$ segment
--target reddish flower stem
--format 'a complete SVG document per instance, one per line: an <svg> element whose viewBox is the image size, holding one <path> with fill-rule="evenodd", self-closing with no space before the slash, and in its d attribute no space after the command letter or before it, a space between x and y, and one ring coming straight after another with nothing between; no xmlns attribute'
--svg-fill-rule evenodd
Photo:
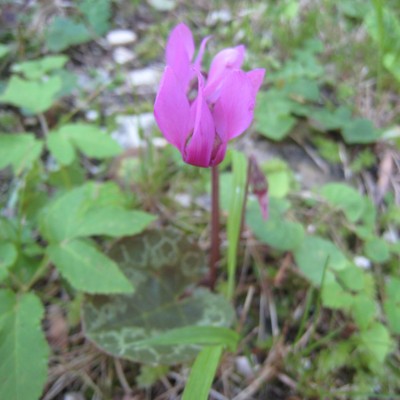
<svg viewBox="0 0 400 400"><path fill-rule="evenodd" d="M209 278L210 288L213 290L215 286L217 275L217 264L220 258L220 238L219 203L219 175L218 166L211 167L212 181L212 199L211 222L211 249L209 271Z"/></svg>

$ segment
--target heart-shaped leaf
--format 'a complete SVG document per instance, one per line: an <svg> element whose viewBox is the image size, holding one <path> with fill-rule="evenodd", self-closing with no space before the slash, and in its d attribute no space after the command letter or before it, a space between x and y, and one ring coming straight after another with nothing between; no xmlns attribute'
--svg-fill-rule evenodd
<svg viewBox="0 0 400 400"><path fill-rule="evenodd" d="M183 234L171 230L147 232L139 236L122 239L111 248L109 256L118 263L121 269L130 280L137 290L131 295L105 296L88 296L83 308L83 319L87 337L108 353L139 362L155 364L174 364L192 359L204 344L228 344L232 337L223 330L210 329L208 338L201 332L202 340L199 340L199 331L205 327L228 327L234 319L234 312L230 304L221 296L211 293L205 289L195 289L189 294L188 289L202 277L206 269L206 259L204 253L196 246L188 241ZM183 338L179 342L179 334Z"/></svg>

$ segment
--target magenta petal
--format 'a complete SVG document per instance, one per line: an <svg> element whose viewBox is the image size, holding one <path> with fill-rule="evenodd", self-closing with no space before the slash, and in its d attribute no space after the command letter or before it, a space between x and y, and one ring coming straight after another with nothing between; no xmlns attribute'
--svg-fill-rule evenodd
<svg viewBox="0 0 400 400"><path fill-rule="evenodd" d="M226 135L229 140L234 138L244 132L252 122L254 110L256 93L250 80L246 73L240 70L234 70L227 76L221 89L220 95L215 104L213 114L217 132L221 135Z"/></svg>
<svg viewBox="0 0 400 400"><path fill-rule="evenodd" d="M191 69L191 62L194 56L195 46L192 34L189 28L184 24L180 22L171 32L167 43L166 52L166 59L167 65L171 67L179 78L180 84L186 89L190 79Z"/></svg>
<svg viewBox="0 0 400 400"><path fill-rule="evenodd" d="M250 80L254 90L256 94L257 93L261 86L263 82L265 74L265 69L254 69L254 70L247 72L247 75Z"/></svg>
<svg viewBox="0 0 400 400"><path fill-rule="evenodd" d="M206 36L202 41L200 45L199 51L197 55L194 64L193 62L193 67L197 70L201 71L201 64L205 49L207 43L211 36Z"/></svg>
<svg viewBox="0 0 400 400"><path fill-rule="evenodd" d="M228 48L221 51L216 55L212 61L209 72L207 84L205 90L205 96L212 99L211 101L215 100L218 95L218 91L222 85L224 79L229 71L235 69L239 69L243 62L245 50L245 46L241 45L232 48Z"/></svg>
<svg viewBox="0 0 400 400"><path fill-rule="evenodd" d="M179 83L177 78L171 67L166 66L156 98L154 108L154 114L158 125L165 138L182 152L186 140L189 132L190 106L183 88Z"/></svg>
<svg viewBox="0 0 400 400"><path fill-rule="evenodd" d="M201 76L199 76L199 80L198 95L191 107L191 121L188 125L193 126L193 133L186 145L184 153L184 161L189 164L201 167L209 167L214 146L215 140L215 129L212 115L203 95L203 85Z"/></svg>

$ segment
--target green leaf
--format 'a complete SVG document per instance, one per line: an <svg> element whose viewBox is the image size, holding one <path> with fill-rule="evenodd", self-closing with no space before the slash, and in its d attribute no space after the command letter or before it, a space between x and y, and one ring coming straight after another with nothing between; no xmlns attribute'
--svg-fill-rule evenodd
<svg viewBox="0 0 400 400"><path fill-rule="evenodd" d="M92 36L86 26L81 23L76 22L69 18L65 17L60 17L56 16L48 27L45 34L46 38L46 44L49 50L56 52L62 51L71 46L84 43L90 40Z"/></svg>
<svg viewBox="0 0 400 400"><path fill-rule="evenodd" d="M360 332L359 338L368 355L370 359L370 365L378 364L382 364L386 357L390 351L392 345L389 333L386 327L385 327L380 323L376 322L370 326L368 330L364 330Z"/></svg>
<svg viewBox="0 0 400 400"><path fill-rule="evenodd" d="M320 99L320 94L318 84L315 80L306 79L304 78L300 78L286 84L283 91L293 98L302 102L307 101L318 102Z"/></svg>
<svg viewBox="0 0 400 400"><path fill-rule="evenodd" d="M208 400L209 393L223 350L222 346L211 346L203 349L198 355L193 366L188 379L182 398L182 400L190 400L194 399L199 400Z"/></svg>
<svg viewBox="0 0 400 400"><path fill-rule="evenodd" d="M268 138L277 141L281 140L289 133L296 123L296 118L292 117L291 114L294 102L287 98L283 92L275 90L271 90L268 92L262 92L259 94L255 112L256 130Z"/></svg>
<svg viewBox="0 0 400 400"><path fill-rule="evenodd" d="M333 111L328 110L327 108L323 108L315 109L310 113L309 118L317 122L322 130L333 130L342 129L345 125L351 121L351 111L347 108L342 106Z"/></svg>
<svg viewBox="0 0 400 400"><path fill-rule="evenodd" d="M207 262L204 253L196 246L190 243L182 233L170 230L146 231L143 235L122 239L110 249L109 256L116 261L135 286L136 290L133 295L110 296L88 296L83 308L83 318L87 337L108 353L135 361L149 364L175 364L193 359L202 347L199 343L233 343L237 338L236 334L228 330L214 330L215 327L228 327L234 319L234 312L231 306L222 296L214 294L203 288L191 289L205 273ZM186 292L191 294L183 296Z"/></svg>
<svg viewBox="0 0 400 400"><path fill-rule="evenodd" d="M50 72L60 69L65 65L68 60L68 57L64 55L56 55L54 56L49 56L38 59L15 64L12 67L12 71L15 73L20 73L24 75L26 79L33 80L39 79L41 78Z"/></svg>
<svg viewBox="0 0 400 400"><path fill-rule="evenodd" d="M121 148L116 141L96 126L90 124L80 123L64 125L59 131L53 132L49 135L47 143L50 151L61 165L69 165L75 160L75 147L89 157L97 158L101 159L106 158L113 157L121 153Z"/></svg>
<svg viewBox="0 0 400 400"><path fill-rule="evenodd" d="M333 279L332 273L330 271L325 273L325 278L321 289L321 293L322 303L325 307L333 309L345 310L349 311L353 303L353 297L350 293L345 291L343 287L335 280L331 280Z"/></svg>
<svg viewBox="0 0 400 400"><path fill-rule="evenodd" d="M246 187L248 162L245 155L236 151L232 151L232 157L233 181L230 190L230 196L229 211L227 223L228 252L227 256L228 278L228 298L231 299L234 291L234 280L236 275L237 259L237 255L241 229L243 208L246 194Z"/></svg>
<svg viewBox="0 0 400 400"><path fill-rule="evenodd" d="M269 204L269 217L267 221L264 221L261 215L258 204L255 201L249 202L246 214L246 221L256 237L262 242L266 243L272 247L281 250L292 250L299 246L304 236L304 231L302 225L296 222L292 222L284 219L284 211L282 211L280 204L282 200L271 197Z"/></svg>
<svg viewBox="0 0 400 400"><path fill-rule="evenodd" d="M42 113L51 108L58 93L62 86L62 82L59 77L55 76L43 81L27 81L22 79L17 76L12 76L4 92L0 96L0 102L10 104L27 110L33 113Z"/></svg>
<svg viewBox="0 0 400 400"><path fill-rule="evenodd" d="M384 303L384 308L389 325L394 334L400 335L400 279L392 276L386 283L386 299Z"/></svg>
<svg viewBox="0 0 400 400"><path fill-rule="evenodd" d="M347 144L367 144L376 142L380 137L379 133L375 128L370 120L361 118L356 118L346 123L343 129L342 134L344 139Z"/></svg>
<svg viewBox="0 0 400 400"><path fill-rule="evenodd" d="M119 203L120 201L112 192L108 192L108 185L101 185L90 182L80 187L74 189L64 194L57 198L51 203L43 214L41 222L41 232L47 237L49 241L58 242L65 240L84 236L99 235L104 235L116 237L137 234L144 230L156 217L141 211L132 211L123 209ZM123 196L119 192L118 196Z"/></svg>
<svg viewBox="0 0 400 400"><path fill-rule="evenodd" d="M49 246L47 252L50 259L55 265L65 279L66 278L75 289L90 293L102 293L106 294L115 293L132 293L133 287L127 279L121 272L115 263L95 248L93 245L86 241L77 239L71 241Z"/></svg>
<svg viewBox="0 0 400 400"><path fill-rule="evenodd" d="M400 84L400 58L399 54L389 53L385 55L383 59L383 63L385 67L396 79Z"/></svg>
<svg viewBox="0 0 400 400"><path fill-rule="evenodd" d="M0 45L0 59L4 57L4 56L10 52L10 48L8 46L1 44Z"/></svg>
<svg viewBox="0 0 400 400"><path fill-rule="evenodd" d="M12 166L15 174L18 175L25 169L30 167L32 163L38 159L42 150L42 142L38 140L32 134L19 133L15 134L0 134L0 170L10 165Z"/></svg>
<svg viewBox="0 0 400 400"><path fill-rule="evenodd" d="M8 274L8 269L15 263L18 254L15 245L9 242L0 242L0 282L6 278Z"/></svg>
<svg viewBox="0 0 400 400"><path fill-rule="evenodd" d="M374 319L376 315L377 308L374 300L363 294L354 297L352 307L352 314L356 323L361 330L367 329Z"/></svg>
<svg viewBox="0 0 400 400"><path fill-rule="evenodd" d="M135 348L145 348L149 346L171 346L183 344L215 345L223 345L228 347L232 351L236 351L237 345L240 338L239 334L236 332L224 327L206 326L186 326L180 328L172 329L157 336L136 341L134 345Z"/></svg>
<svg viewBox="0 0 400 400"><path fill-rule="evenodd" d="M324 284L334 281L334 276L329 270L339 271L344 269L350 264L346 257L337 247L334 243L330 241L317 236L306 236L300 246L295 250L294 254L296 262L301 270L310 281L317 285L321 285L325 267L327 270L325 277Z"/></svg>
<svg viewBox="0 0 400 400"><path fill-rule="evenodd" d="M17 400L36 399L40 398L47 376L47 366L49 351L48 345L41 327L41 319L43 318L44 310L40 300L32 293L17 295L10 291L0 290L0 383L0 398Z"/></svg>
<svg viewBox="0 0 400 400"><path fill-rule="evenodd" d="M277 159L272 159L262 165L267 177L268 177L268 195L272 197L278 198L282 198L286 196L289 192L292 180L292 175L291 171L289 167L283 160Z"/></svg>
<svg viewBox="0 0 400 400"><path fill-rule="evenodd" d="M390 256L389 248L388 243L384 240L380 238L375 237L365 242L364 247L365 255L374 262L379 263L383 263L389 260Z"/></svg>
<svg viewBox="0 0 400 400"><path fill-rule="evenodd" d="M104 35L109 29L109 21L111 14L111 7L110 0L82 0L78 6L85 16L87 20L92 27L96 34L100 36Z"/></svg>
<svg viewBox="0 0 400 400"><path fill-rule="evenodd" d="M358 193L355 189L345 184L339 183L329 183L321 188L321 195L326 198L329 203L334 206L342 210L349 221L354 222L360 219L363 214L365 210L366 205L363 196Z"/></svg>
<svg viewBox="0 0 400 400"><path fill-rule="evenodd" d="M73 163L76 157L75 151L73 146L68 137L55 133L51 132L47 138L47 146L53 157L57 160L59 164L64 166L69 165Z"/></svg>

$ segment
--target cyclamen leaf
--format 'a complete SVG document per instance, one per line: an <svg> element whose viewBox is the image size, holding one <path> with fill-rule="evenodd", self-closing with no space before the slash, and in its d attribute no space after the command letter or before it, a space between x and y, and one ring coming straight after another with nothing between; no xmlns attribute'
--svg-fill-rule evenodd
<svg viewBox="0 0 400 400"><path fill-rule="evenodd" d="M20 133L15 134L0 134L0 170L10 165L12 166L15 174L19 175L23 170L27 168L35 161L39 158L42 150L42 142L38 140L32 134Z"/></svg>
<svg viewBox="0 0 400 400"><path fill-rule="evenodd" d="M44 311L43 306L38 298L32 293L24 294L19 296L8 290L1 290L0 296L0 399L27 400L40 398L47 376L47 366L49 350L40 322L43 317Z"/></svg>
<svg viewBox="0 0 400 400"><path fill-rule="evenodd" d="M133 287L114 262L99 251L94 246L88 242L79 239L55 245L50 245L47 250L49 257L63 276L68 280L75 289L90 293L102 293L106 294L117 293L132 293Z"/></svg>
<svg viewBox="0 0 400 400"><path fill-rule="evenodd" d="M182 233L172 230L147 231L141 235L125 238L115 243L109 252L109 256L116 261L122 270L136 288L132 295L107 296L87 296L83 309L83 320L87 338L105 351L117 356L148 364L169 365L193 359L205 344L219 344L235 347L238 338L236 333L226 328L232 323L234 313L230 304L224 297L214 294L203 288L193 289L193 285L203 276L206 268L205 254L195 245L189 242Z"/></svg>
<svg viewBox="0 0 400 400"><path fill-rule="evenodd" d="M83 0L78 6L80 10L84 13L88 21L93 28L97 35L101 36L107 32L109 28L109 20L111 13L111 4L110 0Z"/></svg>

